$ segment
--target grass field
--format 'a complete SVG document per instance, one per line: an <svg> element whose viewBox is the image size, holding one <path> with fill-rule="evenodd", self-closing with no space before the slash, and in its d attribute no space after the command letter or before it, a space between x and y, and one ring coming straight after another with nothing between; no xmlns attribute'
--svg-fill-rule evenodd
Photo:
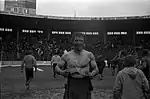
<svg viewBox="0 0 150 99"><path fill-rule="evenodd" d="M2 68L2 72L0 74L1 93L1 99L62 99L63 94L64 90L64 86L65 80L62 76L58 75L57 78L53 78L52 72L52 68L47 66L39 66L38 68L45 70L43 72L37 71L33 80L31 84L31 90L27 91L25 88L25 83L24 85L25 79L23 75L22 75L20 71L20 67L8 67ZM104 76L103 80L100 80L98 75L92 81L92 83L94 87L93 93L94 99L110 99L112 95L112 89L114 82L115 77L111 75L110 69L106 68L104 70Z"/></svg>

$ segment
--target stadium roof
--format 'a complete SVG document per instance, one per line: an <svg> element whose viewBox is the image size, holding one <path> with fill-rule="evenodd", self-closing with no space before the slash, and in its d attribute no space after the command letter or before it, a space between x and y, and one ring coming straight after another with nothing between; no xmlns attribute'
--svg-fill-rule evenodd
<svg viewBox="0 0 150 99"><path fill-rule="evenodd" d="M57 16L53 16L39 15L33 15L21 14L10 12L8 12L0 11L0 14L10 15L19 16L27 17L40 18L53 19L68 20L120 20L135 19L150 19L150 15L140 16L132 16L118 17L69 17Z"/></svg>

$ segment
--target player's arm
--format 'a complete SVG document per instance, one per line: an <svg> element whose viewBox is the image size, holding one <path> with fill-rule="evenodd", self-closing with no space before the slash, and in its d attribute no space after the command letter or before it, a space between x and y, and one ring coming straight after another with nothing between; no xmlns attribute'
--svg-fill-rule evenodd
<svg viewBox="0 0 150 99"><path fill-rule="evenodd" d="M52 67L54 59L54 56L52 56L51 61L51 67Z"/></svg>
<svg viewBox="0 0 150 99"><path fill-rule="evenodd" d="M35 71L37 71L37 62L34 56L33 58L33 66L35 67Z"/></svg>
<svg viewBox="0 0 150 99"><path fill-rule="evenodd" d="M59 55L59 61L61 61L61 57Z"/></svg>
<svg viewBox="0 0 150 99"><path fill-rule="evenodd" d="M21 64L21 72L23 72L25 61L25 56Z"/></svg>
<svg viewBox="0 0 150 99"><path fill-rule="evenodd" d="M64 76L66 75L65 64L66 66L66 61L65 56L67 55L63 55L61 58L61 59L55 68L57 73Z"/></svg>
<svg viewBox="0 0 150 99"><path fill-rule="evenodd" d="M93 77L94 77L98 74L99 70L97 66L97 64L95 60L95 58L93 54L94 53L90 53L91 66L93 70L91 71L90 76Z"/></svg>

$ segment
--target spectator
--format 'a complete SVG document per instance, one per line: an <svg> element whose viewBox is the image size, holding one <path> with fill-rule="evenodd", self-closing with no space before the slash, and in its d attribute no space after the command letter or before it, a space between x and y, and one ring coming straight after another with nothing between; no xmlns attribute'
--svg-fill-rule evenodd
<svg viewBox="0 0 150 99"><path fill-rule="evenodd" d="M148 81L145 76L143 72L140 70L134 67L134 66L136 62L134 57L130 55L131 56L127 56L124 60L124 66L126 67L117 74L113 89L113 98L116 99L146 99L145 96L144 91L148 91L149 87Z"/></svg>
<svg viewBox="0 0 150 99"><path fill-rule="evenodd" d="M142 57L143 55L142 60L142 68L143 66L142 70L145 75L149 81L150 79L150 51L148 49L144 49L143 52L143 53Z"/></svg>

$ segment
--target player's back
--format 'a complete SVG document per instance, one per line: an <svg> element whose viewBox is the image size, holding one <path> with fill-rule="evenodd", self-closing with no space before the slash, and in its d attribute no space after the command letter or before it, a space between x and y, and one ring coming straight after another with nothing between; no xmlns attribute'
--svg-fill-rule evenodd
<svg viewBox="0 0 150 99"><path fill-rule="evenodd" d="M34 56L30 55L28 55L24 57L24 63L27 68L31 68L36 64L36 60L35 60Z"/></svg>
<svg viewBox="0 0 150 99"><path fill-rule="evenodd" d="M59 55L54 55L52 58L52 62L54 63L58 63L61 59Z"/></svg>

